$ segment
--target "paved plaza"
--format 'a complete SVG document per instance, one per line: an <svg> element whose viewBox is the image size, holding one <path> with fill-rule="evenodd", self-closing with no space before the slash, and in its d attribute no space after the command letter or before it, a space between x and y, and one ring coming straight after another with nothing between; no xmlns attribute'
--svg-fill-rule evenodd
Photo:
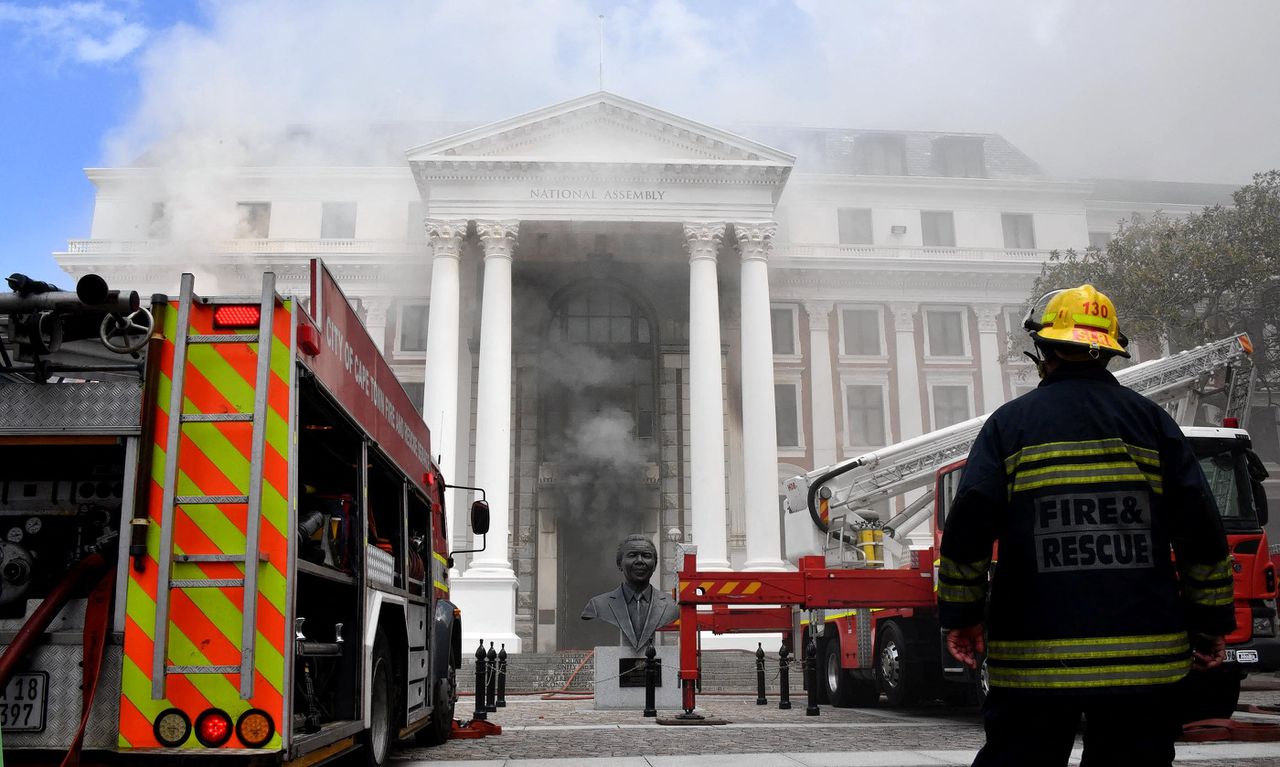
<svg viewBox="0 0 1280 767"><path fill-rule="evenodd" d="M728 722L717 726L676 726L659 724L634 712L595 711L590 700L547 700L539 695L507 697L508 705L488 718L503 727L503 735L476 740L454 740L438 748L427 749L405 744L395 753L395 767L418 765L464 765L468 767L513 767L517 765L617 767L747 767L814 767L844 765L863 767L910 767L916 765L968 765L984 739L978 710L934 707L903 710L822 708L819 717L806 717L804 696L794 698L792 710L778 710L776 697L771 696L767 706L756 705L754 696L701 695L699 712ZM1280 764L1280 743L1223 742L1179 745L1177 763L1217 767L1257 767ZM1240 702L1271 706L1280 703L1280 690L1246 690ZM1237 720L1280 722L1280 716L1238 713ZM459 704L459 715L471 716L473 700L465 697ZM680 713L662 711L660 719Z"/></svg>

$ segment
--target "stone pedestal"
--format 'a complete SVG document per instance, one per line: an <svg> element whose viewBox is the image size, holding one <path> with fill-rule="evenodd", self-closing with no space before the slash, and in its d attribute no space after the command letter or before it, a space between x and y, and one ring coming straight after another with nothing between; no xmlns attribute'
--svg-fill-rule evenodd
<svg viewBox="0 0 1280 767"><path fill-rule="evenodd" d="M595 669L595 681L594 708L598 710L630 710L643 711L645 702L644 671L644 653L637 653L628 646L597 646L594 653ZM681 698L678 679L679 661L679 648L675 646L656 646L656 659L661 662L660 684L655 691L656 709L661 710L677 710L681 708ZM640 685L633 687L623 686L623 680L619 678L620 664L624 659L629 660L633 659L640 669L634 673Z"/></svg>

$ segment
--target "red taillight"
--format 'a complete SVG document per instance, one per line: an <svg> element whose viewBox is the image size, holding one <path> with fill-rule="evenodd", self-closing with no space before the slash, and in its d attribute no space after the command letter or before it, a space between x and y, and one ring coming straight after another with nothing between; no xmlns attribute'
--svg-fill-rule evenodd
<svg viewBox="0 0 1280 767"><path fill-rule="evenodd" d="M1224 417L1222 420L1222 426L1225 428L1239 428L1239 419L1236 417Z"/></svg>
<svg viewBox="0 0 1280 767"><path fill-rule="evenodd" d="M195 735L202 745L212 748L220 747L228 741L232 733L233 727L232 722L228 714L219 709L209 709L200 714L195 723Z"/></svg>
<svg viewBox="0 0 1280 767"><path fill-rule="evenodd" d="M260 326L261 307L257 305L222 305L216 307L214 311L213 324L215 328L237 328L256 327Z"/></svg>
<svg viewBox="0 0 1280 767"><path fill-rule="evenodd" d="M308 356L318 356L320 352L319 335L318 329L314 325L304 322L298 325L297 340L298 346L301 351Z"/></svg>
<svg viewBox="0 0 1280 767"><path fill-rule="evenodd" d="M424 477L425 483L428 488L433 487L435 483L435 476L434 472L425 472Z"/></svg>

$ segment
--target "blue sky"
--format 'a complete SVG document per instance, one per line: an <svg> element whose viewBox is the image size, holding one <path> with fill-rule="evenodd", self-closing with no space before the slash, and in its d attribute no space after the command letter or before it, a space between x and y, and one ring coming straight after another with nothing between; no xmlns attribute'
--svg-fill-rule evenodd
<svg viewBox="0 0 1280 767"><path fill-rule="evenodd" d="M1111 177L1246 183L1252 173L1280 166L1280 84L1273 52L1280 35L1280 4L1269 0L1130 0L1120 3L1091 0L673 0L381 0L367 3L332 0L98 0L75 2L0 0L0 277L17 270L69 285L49 255L90 234L94 190L82 169L125 162L161 145L180 161L243 163L227 146L247 146L291 123L429 119L473 121L500 119L597 89L599 14L605 14L605 88L711 124L780 123L869 128L995 132L1006 136L1058 178Z"/></svg>

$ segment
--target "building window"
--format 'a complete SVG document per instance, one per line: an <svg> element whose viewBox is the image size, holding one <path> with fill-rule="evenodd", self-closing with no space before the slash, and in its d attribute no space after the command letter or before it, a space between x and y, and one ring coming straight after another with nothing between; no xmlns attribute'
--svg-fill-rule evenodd
<svg viewBox="0 0 1280 767"><path fill-rule="evenodd" d="M861 447L882 446L886 444L886 415L884 389L881 385L871 384L854 384L845 386L846 406L846 445Z"/></svg>
<svg viewBox="0 0 1280 767"><path fill-rule="evenodd" d="M351 239L355 238L356 220L356 202L323 202L322 207L321 239Z"/></svg>
<svg viewBox="0 0 1280 767"><path fill-rule="evenodd" d="M1091 231L1088 233L1089 241L1089 247L1104 252L1107 250L1112 236L1110 232L1104 231Z"/></svg>
<svg viewBox="0 0 1280 767"><path fill-rule="evenodd" d="M400 305L399 316L397 326L397 351L407 353L424 353L427 347L428 305L424 303L407 303Z"/></svg>
<svg viewBox="0 0 1280 767"><path fill-rule="evenodd" d="M931 386L932 409L933 415L933 429L941 429L967 420L971 417L969 387L965 385L948 384Z"/></svg>
<svg viewBox="0 0 1280 767"><path fill-rule="evenodd" d="M882 346L883 333L882 326L882 316L879 309L850 307L840 309L841 325L841 354L845 356L879 357L884 354Z"/></svg>
<svg viewBox="0 0 1280 767"><path fill-rule="evenodd" d="M775 383L775 408L776 416L777 448L793 448L801 446L799 430L799 393L798 386L793 383Z"/></svg>
<svg viewBox="0 0 1280 767"><path fill-rule="evenodd" d="M948 211L921 211L921 223L923 242L923 246L940 247L955 247L956 243L955 237L953 212Z"/></svg>
<svg viewBox="0 0 1280 767"><path fill-rule="evenodd" d="M423 382L403 382L402 385L410 400L417 411L421 416L424 407L425 385Z"/></svg>
<svg viewBox="0 0 1280 767"><path fill-rule="evenodd" d="M426 238L425 222L426 216L426 204L420 201L408 202L407 213L406 240L417 243L425 242Z"/></svg>
<svg viewBox="0 0 1280 767"><path fill-rule="evenodd" d="M984 146L983 139L976 137L944 137L933 141L933 158L935 171L941 176L954 177L969 177L976 178L985 177Z"/></svg>
<svg viewBox="0 0 1280 767"><path fill-rule="evenodd" d="M797 312L795 306L773 307L771 313L772 348L774 355L787 356L796 356L798 352L797 327Z"/></svg>
<svg viewBox="0 0 1280 767"><path fill-rule="evenodd" d="M269 238L271 204L266 202L238 202L237 207L237 220L235 234L236 238L261 239Z"/></svg>
<svg viewBox="0 0 1280 767"><path fill-rule="evenodd" d="M873 245L873 234L871 209L865 209L839 208L837 212L838 218L839 244L852 245Z"/></svg>
<svg viewBox="0 0 1280 767"><path fill-rule="evenodd" d="M151 206L150 216L148 224L148 237L151 239L167 239L170 235L170 220L165 202L153 202Z"/></svg>
<svg viewBox="0 0 1280 767"><path fill-rule="evenodd" d="M1002 218L1002 223L1004 239L1004 248L1009 249L1032 249L1036 247L1035 241L1033 217L1031 214L1017 214L1003 213Z"/></svg>
<svg viewBox="0 0 1280 767"><path fill-rule="evenodd" d="M905 144L905 136L892 134L864 134L855 139L855 169L857 174L902 176L907 175Z"/></svg>
<svg viewBox="0 0 1280 767"><path fill-rule="evenodd" d="M959 309L927 309L925 313L926 335L926 357L967 357L965 310Z"/></svg>

